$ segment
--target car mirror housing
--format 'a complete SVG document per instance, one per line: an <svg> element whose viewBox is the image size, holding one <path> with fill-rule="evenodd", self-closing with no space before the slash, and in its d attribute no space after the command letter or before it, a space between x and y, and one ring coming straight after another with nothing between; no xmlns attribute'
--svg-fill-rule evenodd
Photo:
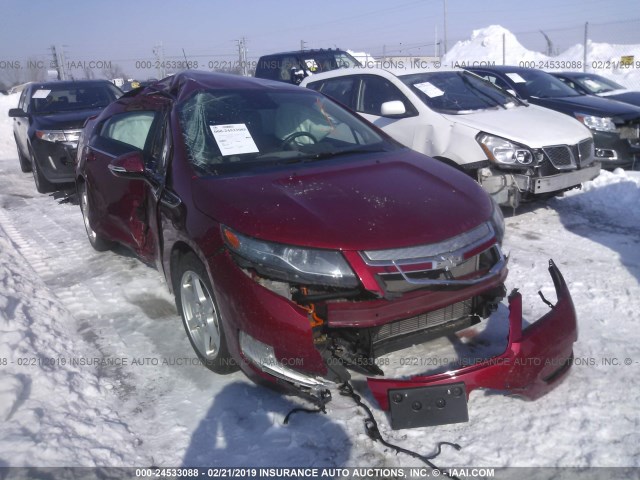
<svg viewBox="0 0 640 480"><path fill-rule="evenodd" d="M403 115L407 112L404 103L399 100L393 100L395 101L390 101L382 103L381 108L381 116L392 116Z"/></svg>
<svg viewBox="0 0 640 480"><path fill-rule="evenodd" d="M125 154L114 159L108 166L109 169L113 175L125 178L143 178L145 173L144 160L142 152L136 151Z"/></svg>
<svg viewBox="0 0 640 480"><path fill-rule="evenodd" d="M27 117L28 115L25 111L20 108L13 108L8 111L8 116L16 118L17 117Z"/></svg>

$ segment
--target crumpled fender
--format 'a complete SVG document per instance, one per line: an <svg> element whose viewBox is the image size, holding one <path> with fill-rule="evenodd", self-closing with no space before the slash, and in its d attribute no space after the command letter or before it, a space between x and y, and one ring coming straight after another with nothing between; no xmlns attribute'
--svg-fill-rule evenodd
<svg viewBox="0 0 640 480"><path fill-rule="evenodd" d="M416 376L406 380L371 378L367 379L370 390L383 410L389 410L389 390L413 388L464 382L467 396L476 388L484 388L504 391L533 400L540 397L557 386L571 367L573 356L573 344L577 339L577 324L574 306L565 281L554 262L549 260L549 269L557 295L557 302L549 312L524 330L522 324L522 297L515 289L509 297L509 327L508 346L501 355L489 358L480 363L463 367L447 372L424 376Z"/></svg>

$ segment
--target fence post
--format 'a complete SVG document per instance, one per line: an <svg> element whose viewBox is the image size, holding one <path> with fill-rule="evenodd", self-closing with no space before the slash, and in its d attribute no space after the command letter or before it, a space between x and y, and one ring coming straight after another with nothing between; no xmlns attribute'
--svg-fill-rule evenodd
<svg viewBox="0 0 640 480"><path fill-rule="evenodd" d="M506 37L505 33L503 33L502 38L502 49L503 65L506 65L506 47L505 45L506 41Z"/></svg>
<svg viewBox="0 0 640 480"><path fill-rule="evenodd" d="M588 22L585 23L584 38L583 59L583 72L587 72L587 61L588 57L587 52L588 32Z"/></svg>

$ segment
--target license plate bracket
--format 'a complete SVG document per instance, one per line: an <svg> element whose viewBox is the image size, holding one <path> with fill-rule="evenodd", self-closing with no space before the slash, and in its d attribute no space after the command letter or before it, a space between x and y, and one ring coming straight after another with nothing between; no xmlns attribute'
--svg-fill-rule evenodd
<svg viewBox="0 0 640 480"><path fill-rule="evenodd" d="M389 390L388 395L391 414L391 425L394 430L400 429L468 422L468 415L466 390L464 382L450 383L450 384Z"/></svg>

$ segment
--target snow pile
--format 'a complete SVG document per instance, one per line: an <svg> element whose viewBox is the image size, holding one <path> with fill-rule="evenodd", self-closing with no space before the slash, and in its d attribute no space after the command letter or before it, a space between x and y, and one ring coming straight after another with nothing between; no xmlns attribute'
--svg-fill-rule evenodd
<svg viewBox="0 0 640 480"><path fill-rule="evenodd" d="M602 171L600 175L592 181L585 183L582 190L569 191L561 201L568 206L578 207L592 215L604 218L611 217L625 219L627 224L640 227L640 172L628 172L617 168L614 172Z"/></svg>
<svg viewBox="0 0 640 480"><path fill-rule="evenodd" d="M577 62L578 68L559 68L555 71L583 71L581 67L584 57L584 47L580 44L575 45L554 57L549 57L541 53L526 49L508 29L498 25L491 26L473 31L470 39L457 42L447 53L443 58L443 65L451 65L480 66L490 64L503 65L503 38L505 51L505 64L516 66L536 66L541 62L549 61L551 66L559 62ZM629 88L640 89L640 70L636 68L619 68L621 56L633 55L636 59L640 58L640 44L630 45L619 45L587 41L587 71L603 75Z"/></svg>
<svg viewBox="0 0 640 480"><path fill-rule="evenodd" d="M515 35L505 28L498 25L491 26L473 31L470 39L457 42L447 53L443 58L443 64L448 65L454 63L479 66L477 62L494 62L501 66L503 58L503 37L506 47L506 64L517 65L520 61L527 60L539 61L547 58L544 54L528 50L520 44Z"/></svg>
<svg viewBox="0 0 640 480"><path fill-rule="evenodd" d="M18 93L7 95L7 96L0 94L0 158L9 155L17 157L15 142L13 136L13 127L14 119L8 116L8 109L17 107L20 94Z"/></svg>

